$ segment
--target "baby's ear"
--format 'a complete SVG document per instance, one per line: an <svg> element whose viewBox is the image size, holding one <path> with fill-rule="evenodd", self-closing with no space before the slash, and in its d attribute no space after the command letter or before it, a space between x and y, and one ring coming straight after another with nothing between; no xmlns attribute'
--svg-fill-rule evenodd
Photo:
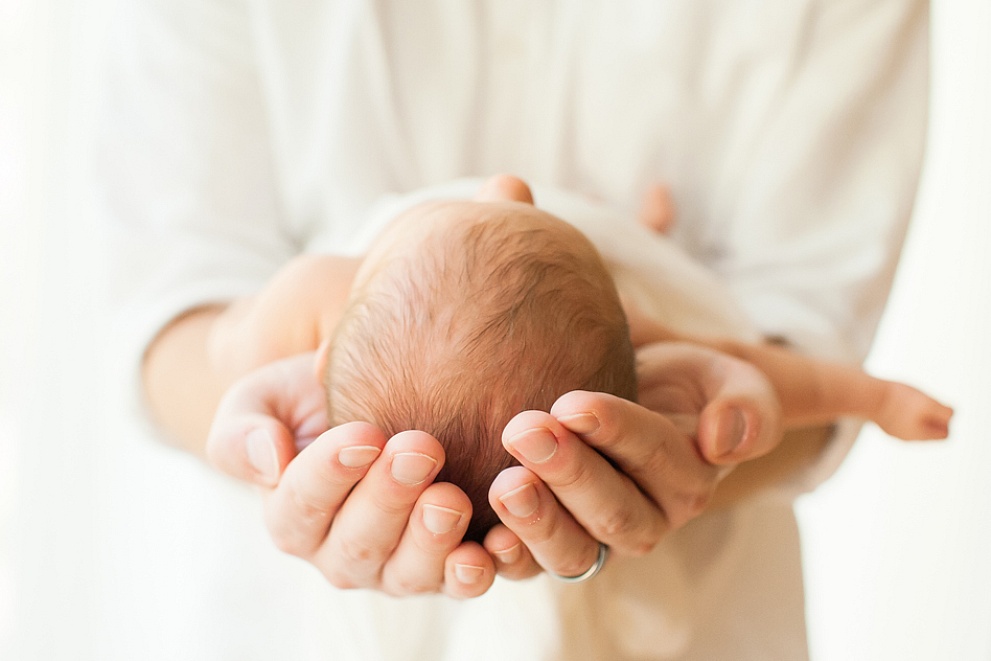
<svg viewBox="0 0 991 661"><path fill-rule="evenodd" d="M315 376L320 383L323 383L324 375L327 368L330 355L330 351L332 342L330 337L326 337L321 343L315 354L314 367L314 372Z"/></svg>

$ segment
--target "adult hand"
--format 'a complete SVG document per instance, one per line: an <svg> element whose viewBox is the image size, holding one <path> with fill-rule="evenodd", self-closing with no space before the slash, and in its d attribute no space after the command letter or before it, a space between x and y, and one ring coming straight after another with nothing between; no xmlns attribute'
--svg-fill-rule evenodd
<svg viewBox="0 0 991 661"><path fill-rule="evenodd" d="M366 423L351 423L327 430L324 391L314 373L314 354L306 354L266 365L237 382L227 393L218 408L207 444L207 457L214 466L233 476L260 486L264 495L266 523L278 548L311 562L338 588L373 588L396 596L436 591L459 598L481 595L491 586L496 573L492 556L476 543L462 541L472 511L468 497L453 484L432 482L444 462L444 451L437 441L424 432L403 432L389 439L378 429ZM518 552L518 561L502 563L510 573L523 574L533 566L530 557Z"/></svg>
<svg viewBox="0 0 991 661"><path fill-rule="evenodd" d="M530 411L519 414L505 427L504 446L523 464L500 473L490 491L490 502L506 526L495 528L487 539L508 547L516 540L542 568L563 576L579 575L595 562L599 541L626 555L641 555L651 550L667 533L680 527L704 511L718 483L733 464L771 452L781 439L780 409L772 387L761 372L748 363L694 344L668 343L647 346L638 353L641 406L606 394L577 391L562 396L548 413ZM497 563L498 570L511 575L522 567L505 568Z"/></svg>
<svg viewBox="0 0 991 661"><path fill-rule="evenodd" d="M765 401L766 386L747 364L699 347L658 345L641 353L641 399L656 411L601 393L573 392L559 399L550 413L526 412L513 419L504 435L505 443L525 465L504 471L493 484L489 497L506 524L494 527L483 546L461 541L471 509L467 497L453 485L431 483L444 461L443 448L427 434L409 431L389 439L372 426L356 422L321 433L326 427L323 390L313 373L313 354L288 359L260 368L234 385L220 404L208 441L207 456L220 470L262 487L266 502L266 519L275 543L284 550L309 560L337 587L369 587L397 595L437 591L456 597L478 596L491 587L495 571L511 579L528 577L547 569L561 575L578 575L593 563L599 539L625 553L646 553L666 533L701 512L721 472L701 457L694 440L659 411L672 412L685 428L694 427L691 417L701 412L700 446L716 448L727 432L719 413L735 402L748 417L739 450L723 460L759 455L777 442L775 400ZM553 451L533 462L523 455L539 447L542 430L551 432ZM411 475L417 464L426 476ZM607 455L620 470L603 459Z"/></svg>

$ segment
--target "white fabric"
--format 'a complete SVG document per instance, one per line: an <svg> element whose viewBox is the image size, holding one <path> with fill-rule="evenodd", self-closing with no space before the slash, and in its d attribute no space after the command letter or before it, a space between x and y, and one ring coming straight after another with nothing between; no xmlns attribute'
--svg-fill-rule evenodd
<svg viewBox="0 0 991 661"><path fill-rule="evenodd" d="M724 280L759 331L782 335L820 355L860 359L874 330L912 203L922 151L926 85L927 14L922 0L760 0L702 3L691 0L604 2L342 2L255 0L143 0L123 4L103 166L130 279L121 289L131 303L121 330L135 360L160 325L190 306L229 299L260 287L293 253L319 245L347 253L358 250L362 224L376 199L460 177L510 171L536 184L582 192L623 211L633 210L648 183L668 182L680 209L675 241ZM790 506L766 500L705 517L673 536L646 560L613 562L593 583L561 588L541 579L521 584L501 582L484 598L462 605L438 599L396 601L365 593L341 594L280 563L264 561L217 576L216 607L196 609L221 640L210 658L264 658L276 639L288 658L435 659L801 659L805 652L798 542ZM264 540L226 533L203 542L236 555ZM264 585L257 597L280 605L275 613L244 598L244 585ZM846 451L838 445L821 469L825 475Z"/></svg>
<svg viewBox="0 0 991 661"><path fill-rule="evenodd" d="M531 191L538 207L570 223L582 232L596 247L623 295L631 297L645 313L685 333L701 335L734 336L741 340L758 341L761 335L725 283L666 236L649 230L638 223L634 216L594 202L582 194L543 186L532 186ZM366 251L379 233L400 213L418 204L431 200L471 199L486 181L482 178L466 178L433 186L405 195L387 195L374 205L355 242L358 252ZM315 241L306 248L313 252L334 252L334 246Z"/></svg>
<svg viewBox="0 0 991 661"><path fill-rule="evenodd" d="M759 328L737 301L729 284L688 254L668 237L643 227L632 214L624 213L591 200L585 195L545 186L532 186L536 206L574 225L595 245L622 295L631 299L643 313L680 332L705 337L732 337L741 341L758 342L763 339ZM433 200L472 198L485 182L484 178L465 178L429 187L404 195L388 194L375 203L352 244L356 254L364 253L391 221L404 211L418 204ZM830 474L849 449L864 421L858 419L843 419L838 424L825 455L818 464L788 479L762 495L763 500L776 499L789 503L798 495L813 489ZM333 244L325 245L317 238L306 248L312 252L334 252Z"/></svg>

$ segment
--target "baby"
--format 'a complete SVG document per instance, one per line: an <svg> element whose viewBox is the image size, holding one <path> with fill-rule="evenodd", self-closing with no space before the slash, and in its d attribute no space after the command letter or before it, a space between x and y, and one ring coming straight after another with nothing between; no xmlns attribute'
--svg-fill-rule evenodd
<svg viewBox="0 0 991 661"><path fill-rule="evenodd" d="M614 283L592 244L572 226L525 203L430 202L400 216L377 243L356 276L349 304L332 338L325 374L331 425L359 419L374 423L390 435L409 428L427 431L444 445L447 459L438 480L455 482L474 503L469 537L478 539L498 520L488 504L487 490L498 473L516 461L501 446L501 431L513 416L523 410L548 409L564 393L579 389L606 392L632 400L636 398L635 360L628 326Z"/></svg>
<svg viewBox="0 0 991 661"><path fill-rule="evenodd" d="M501 446L502 429L520 410L548 409L560 395L578 389L606 392L634 401L637 391L634 344L688 339L629 306L625 313L613 279L592 243L573 226L533 206L526 194L517 199L431 201L400 214L375 242L354 275L349 297L324 355L323 372L332 426L357 419L374 423L389 435L413 428L431 433L446 449L446 463L438 479L458 484L472 500L473 512L467 538L480 540L497 519L487 500L488 487L499 472L516 462ZM901 438L945 438L951 411L910 387L875 379L854 368L824 363L773 346L707 339L704 343L750 361L765 372L781 398L785 422L812 424L851 414L871 419Z"/></svg>

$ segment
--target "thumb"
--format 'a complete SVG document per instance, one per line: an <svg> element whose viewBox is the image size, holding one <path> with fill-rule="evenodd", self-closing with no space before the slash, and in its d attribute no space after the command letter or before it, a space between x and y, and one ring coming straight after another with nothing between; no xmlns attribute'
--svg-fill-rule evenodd
<svg viewBox="0 0 991 661"><path fill-rule="evenodd" d="M296 452L293 434L276 418L260 414L224 415L219 412L211 429L206 446L206 458L214 467L235 478L262 486L273 487L277 485L283 471Z"/></svg>
<svg viewBox="0 0 991 661"><path fill-rule="evenodd" d="M753 364L707 347L685 342L663 342L642 347L637 353L639 394L641 405L672 418L684 431L697 417L697 438L699 451L709 463L721 465L732 464L758 457L771 451L781 441L782 419L780 402L768 377Z"/></svg>
<svg viewBox="0 0 991 661"><path fill-rule="evenodd" d="M698 436L699 448L706 460L714 464L734 464L767 454L777 446L782 437L781 407L772 387L762 373L751 365L741 361L739 367L735 366L731 368L735 375L717 386L715 390L709 393L709 401L699 417Z"/></svg>
<svg viewBox="0 0 991 661"><path fill-rule="evenodd" d="M218 406L207 440L206 453L209 462L223 472L239 479L264 486L276 486L286 466L306 443L327 429L326 405L323 388L313 374L313 354L304 354L275 362L257 369L239 380L226 392Z"/></svg>

